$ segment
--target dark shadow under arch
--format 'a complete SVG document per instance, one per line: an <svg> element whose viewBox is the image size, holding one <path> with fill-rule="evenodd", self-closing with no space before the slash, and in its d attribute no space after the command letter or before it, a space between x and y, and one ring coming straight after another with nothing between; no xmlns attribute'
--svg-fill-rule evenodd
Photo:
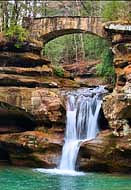
<svg viewBox="0 0 131 190"><path fill-rule="evenodd" d="M79 29L62 29L58 30L55 30L46 34L40 36L40 38L43 42L44 45L49 42L59 37L70 34L81 34L79 33L87 34L91 34L93 35L101 38L107 40L107 39L99 35L98 34L83 30Z"/></svg>

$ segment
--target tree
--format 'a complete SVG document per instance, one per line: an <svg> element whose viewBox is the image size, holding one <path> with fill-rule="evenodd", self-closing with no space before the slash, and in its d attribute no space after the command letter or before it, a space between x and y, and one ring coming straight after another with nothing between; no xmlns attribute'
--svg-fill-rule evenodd
<svg viewBox="0 0 131 190"><path fill-rule="evenodd" d="M1 6L1 10L2 24L2 30L6 30L8 27L9 22L8 17L9 17L8 6L8 1L1 1L0 4L1 4L0 8Z"/></svg>
<svg viewBox="0 0 131 190"><path fill-rule="evenodd" d="M115 81L115 70L113 64L113 56L112 51L108 48L106 48L103 52L101 56L101 59L102 63L97 65L96 69L97 71L98 76L100 76L104 78L104 80L105 80L110 83L113 83L114 85Z"/></svg>
<svg viewBox="0 0 131 190"><path fill-rule="evenodd" d="M86 1L80 0L81 8L81 15L84 16L100 16L101 10L101 3L102 5L101 1Z"/></svg>

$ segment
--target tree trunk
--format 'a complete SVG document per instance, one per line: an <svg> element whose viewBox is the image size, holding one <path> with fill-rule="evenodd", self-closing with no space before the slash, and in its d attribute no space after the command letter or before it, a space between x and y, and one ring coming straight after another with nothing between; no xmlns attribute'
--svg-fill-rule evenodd
<svg viewBox="0 0 131 190"><path fill-rule="evenodd" d="M8 20L9 22L8 18L9 20L8 9L8 3L10 2L6 1L2 1L1 3L2 17L2 30L6 30L8 27Z"/></svg>

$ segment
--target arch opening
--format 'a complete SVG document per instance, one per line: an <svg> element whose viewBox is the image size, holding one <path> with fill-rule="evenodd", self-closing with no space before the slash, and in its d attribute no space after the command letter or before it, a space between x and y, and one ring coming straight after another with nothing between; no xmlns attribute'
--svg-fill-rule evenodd
<svg viewBox="0 0 131 190"><path fill-rule="evenodd" d="M58 38L54 39L53 40L48 42L44 47L43 51L45 56L49 59L54 66L58 65L62 67L73 75L73 77L76 76L83 80L88 79L86 86L96 86L100 85L99 81L98 84L94 78L92 77L97 78L97 74L99 73L99 75L103 75L102 71L104 66L104 69L105 70L110 70L112 71L112 75L113 76L109 77L109 73L105 73L108 75L108 78L109 83L112 83L115 81L113 64L110 62L113 62L113 55L110 51L110 42L107 40L96 35L87 33L80 33L84 31L78 30L77 33L69 34L64 35L64 33L60 33L59 35L63 35ZM101 84L103 84L108 83L108 82L102 82L101 80ZM111 67L113 68L106 69L105 67ZM114 77L114 81L111 81L113 77ZM71 31L75 33L76 30ZM54 34L53 38L57 34ZM99 72L97 72L97 68L98 69ZM69 32L67 29L67 33ZM97 65L101 65L99 66L97 67ZM89 82L89 78L91 79Z"/></svg>
<svg viewBox="0 0 131 190"><path fill-rule="evenodd" d="M76 28L77 29L70 28L68 29L64 29L54 30L48 33L42 35L41 33L40 35L40 39L43 40L44 45L49 42L58 38L66 35L77 34L88 34L99 37L103 39L105 39L104 36L99 35L99 34L88 31L82 29Z"/></svg>

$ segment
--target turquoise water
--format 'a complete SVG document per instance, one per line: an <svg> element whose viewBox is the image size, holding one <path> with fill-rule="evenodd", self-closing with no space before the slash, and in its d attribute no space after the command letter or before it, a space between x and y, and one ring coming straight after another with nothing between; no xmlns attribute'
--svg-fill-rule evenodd
<svg viewBox="0 0 131 190"><path fill-rule="evenodd" d="M114 175L108 174L88 173L83 176L68 176L56 175L38 172L39 171L34 171L31 169L25 168L5 167L0 167L0 190L131 190L131 176L127 175Z"/></svg>

